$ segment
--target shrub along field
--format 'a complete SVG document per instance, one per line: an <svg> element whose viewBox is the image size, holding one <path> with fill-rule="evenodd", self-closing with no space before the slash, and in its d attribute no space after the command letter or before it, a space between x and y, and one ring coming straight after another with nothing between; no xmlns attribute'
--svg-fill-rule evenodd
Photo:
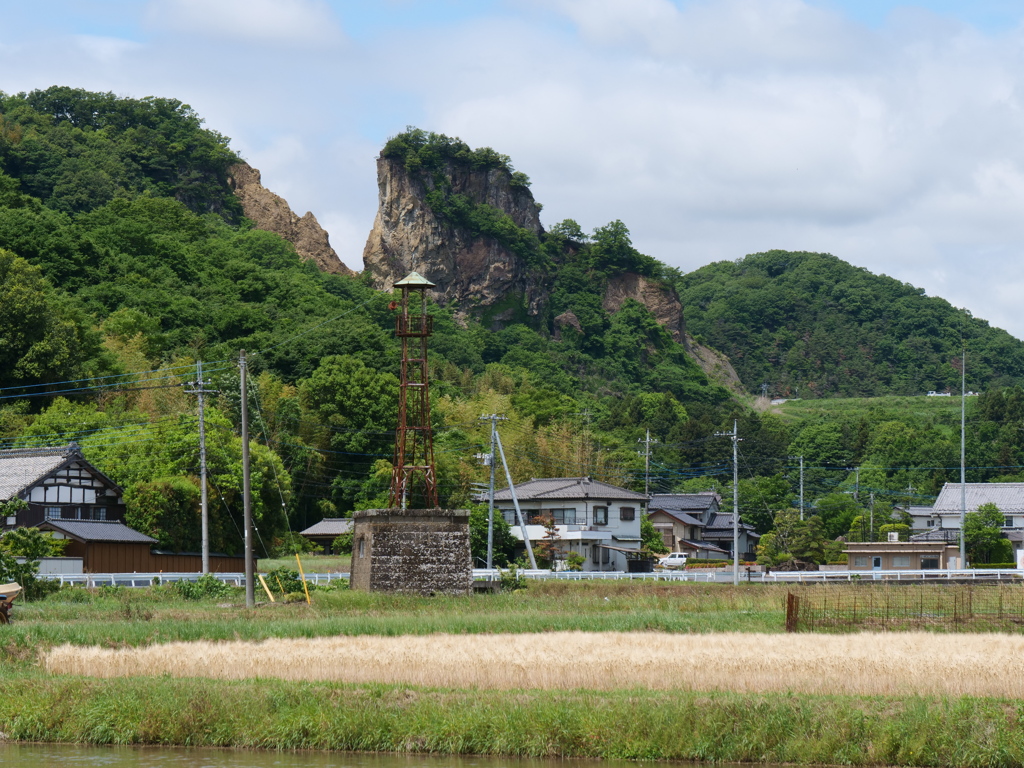
<svg viewBox="0 0 1024 768"><path fill-rule="evenodd" d="M0 627L0 724L9 739L91 743L375 750L415 752L866 765L1024 766L1024 705L1007 679L1024 679L1019 636L888 633L837 636L783 634L786 586L592 582L531 584L527 590L462 598L429 598L361 593L336 588L314 590L312 604L266 604L246 611L239 591L192 600L171 585L145 590L63 590L35 603L18 605L14 624ZM98 677L104 652L82 646L131 651L179 641L204 641L162 648L154 656L179 663L178 670L155 665L112 680ZM353 680L275 680L274 659L307 667L310 655L319 653L320 670L363 667L364 677ZM203 678L203 665L234 669L235 681ZM430 673L414 681L393 676L405 666ZM487 668L506 682L495 686L472 673ZM79 666L58 668L58 656ZM365 669L389 670L375 679Z"/></svg>

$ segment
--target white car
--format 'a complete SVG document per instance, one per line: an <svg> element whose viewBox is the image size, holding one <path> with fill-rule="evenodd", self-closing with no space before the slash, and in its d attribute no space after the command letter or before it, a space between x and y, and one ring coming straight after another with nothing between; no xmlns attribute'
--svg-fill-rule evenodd
<svg viewBox="0 0 1024 768"><path fill-rule="evenodd" d="M680 552L673 552L662 558L659 564L661 567L671 569L684 568L687 562L687 554Z"/></svg>

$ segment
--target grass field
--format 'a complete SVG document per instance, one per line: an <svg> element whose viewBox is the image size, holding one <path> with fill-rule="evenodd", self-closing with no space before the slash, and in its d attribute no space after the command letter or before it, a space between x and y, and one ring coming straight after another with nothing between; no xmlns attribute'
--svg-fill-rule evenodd
<svg viewBox="0 0 1024 768"><path fill-rule="evenodd" d="M344 573L349 572L351 564L351 555L317 555L307 554L300 555L304 571L308 573ZM260 571L266 571L281 567L293 570L297 569L296 561L294 556L280 558L260 558L258 562Z"/></svg>
<svg viewBox="0 0 1024 768"><path fill-rule="evenodd" d="M938 427L959 426L960 412L960 397L929 397L922 394L921 396L891 396L872 398L830 398L806 400L793 400L771 407L772 412L779 414L785 421L798 422L819 417L855 416L869 413L881 419L905 420L909 416L915 416ZM977 398L967 398L967 413L969 418Z"/></svg>
<svg viewBox="0 0 1024 768"><path fill-rule="evenodd" d="M214 600L186 602L170 586L144 590L69 590L17 609L15 624L0 627L0 728L9 739L89 743L330 749L533 756L904 766L1024 766L1024 696L1016 680L1024 680L1024 638L1018 635L880 633L836 636L783 634L786 586L593 582L532 584L527 591L456 598L427 598L329 590L313 592L314 602L244 609L240 592ZM120 670L126 677L99 678L110 659L149 665ZM239 676L232 680L194 676L219 670ZM274 679L287 666L301 679ZM834 585L831 590L870 590L864 585Z"/></svg>

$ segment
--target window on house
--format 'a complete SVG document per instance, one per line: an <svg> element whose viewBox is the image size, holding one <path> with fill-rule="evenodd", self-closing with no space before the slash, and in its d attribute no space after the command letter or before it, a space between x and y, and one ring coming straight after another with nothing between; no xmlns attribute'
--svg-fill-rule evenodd
<svg viewBox="0 0 1024 768"><path fill-rule="evenodd" d="M611 551L604 547L601 548L602 554L602 563L606 564L610 563L611 559Z"/></svg>
<svg viewBox="0 0 1024 768"><path fill-rule="evenodd" d="M500 511L506 522L512 525L517 525L516 515L514 509L502 509Z"/></svg>
<svg viewBox="0 0 1024 768"><path fill-rule="evenodd" d="M910 568L910 555L894 555L892 561L892 566L895 568Z"/></svg>
<svg viewBox="0 0 1024 768"><path fill-rule="evenodd" d="M602 547L594 545L592 553L592 560L594 564L600 564L601 560L600 561Z"/></svg>
<svg viewBox="0 0 1024 768"><path fill-rule="evenodd" d="M106 507L93 507L93 520L107 520L107 512Z"/></svg>
<svg viewBox="0 0 1024 768"><path fill-rule="evenodd" d="M61 519L61 507L45 507L44 510L45 517L48 519Z"/></svg>
<svg viewBox="0 0 1024 768"><path fill-rule="evenodd" d="M921 561L921 569L926 570L939 569L939 557L922 557L920 563Z"/></svg>
<svg viewBox="0 0 1024 768"><path fill-rule="evenodd" d="M594 506L594 525L608 525L608 510L607 506Z"/></svg>
<svg viewBox="0 0 1024 768"><path fill-rule="evenodd" d="M531 513L531 522L535 522L539 517L550 514L555 524L575 525L579 524L583 524L577 517L576 508L554 508L546 510L539 510Z"/></svg>
<svg viewBox="0 0 1024 768"><path fill-rule="evenodd" d="M620 507L620 520L625 521L631 521L635 520L635 508L631 507Z"/></svg>
<svg viewBox="0 0 1024 768"><path fill-rule="evenodd" d="M868 556L854 556L854 567L868 567Z"/></svg>
<svg viewBox="0 0 1024 768"><path fill-rule="evenodd" d="M1003 527L1013 527L1013 516L1005 516L1004 519Z"/></svg>

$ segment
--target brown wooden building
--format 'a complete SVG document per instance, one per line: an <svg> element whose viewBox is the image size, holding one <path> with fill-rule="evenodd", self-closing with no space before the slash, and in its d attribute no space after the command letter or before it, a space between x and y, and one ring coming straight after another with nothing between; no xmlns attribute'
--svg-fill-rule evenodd
<svg viewBox="0 0 1024 768"><path fill-rule="evenodd" d="M155 539L132 529L118 521L47 520L38 526L39 530L52 532L54 537L68 540L65 556L83 558L83 571L87 573L156 573L165 572L188 573L201 571L202 561L201 555L193 553L170 553L151 550ZM239 573L244 571L244 558L210 554L210 571L217 573Z"/></svg>

